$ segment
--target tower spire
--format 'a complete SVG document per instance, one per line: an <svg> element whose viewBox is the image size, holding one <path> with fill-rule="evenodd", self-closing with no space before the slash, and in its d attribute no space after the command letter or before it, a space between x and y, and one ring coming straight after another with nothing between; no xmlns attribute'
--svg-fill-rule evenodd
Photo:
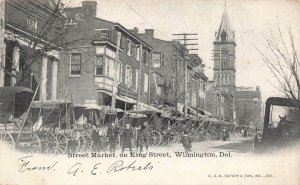
<svg viewBox="0 0 300 185"><path fill-rule="evenodd" d="M227 4L227 0L225 0L224 5L224 11L222 17L221 23L217 32L216 37L216 41L221 42L234 42L234 34L232 28L231 29L229 18L228 19L226 8Z"/></svg>

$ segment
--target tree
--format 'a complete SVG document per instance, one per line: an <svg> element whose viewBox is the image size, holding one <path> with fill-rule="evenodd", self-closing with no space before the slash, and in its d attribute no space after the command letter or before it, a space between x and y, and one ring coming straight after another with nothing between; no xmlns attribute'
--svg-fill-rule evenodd
<svg viewBox="0 0 300 185"><path fill-rule="evenodd" d="M296 99L300 99L300 81L299 60L297 51L294 39L294 35L290 27L286 31L285 35L279 25L277 25L277 29L275 33L271 31L271 38L265 38L265 50L257 48L255 45L253 45L256 49L262 56L263 60L278 83L278 85L273 82L270 83L285 96L289 98Z"/></svg>
<svg viewBox="0 0 300 185"><path fill-rule="evenodd" d="M16 78L16 85L21 86L27 86L33 72L33 66L41 64L41 57L46 53L55 51L58 53L66 49L67 46L73 43L79 42L86 39L85 37L72 37L73 33L68 33L69 26L65 25L69 21L65 15L65 10L69 7L63 5L60 0L52 0L48 1L42 0L32 0L21 2L14 0L4 2L13 5L18 5L23 4L22 9L28 5L26 9L20 11L28 12L27 27L22 26L21 23L17 24L12 20L17 12L12 10L8 4L6 7L5 15L6 21L6 28L9 40L13 43L11 47L17 46L20 48L19 53L20 58L19 63L19 67L14 64L12 60L11 54L7 53L5 57L6 63L5 67L1 66L4 70L5 74L11 78ZM27 44L23 45L19 43L20 37ZM79 33L80 29L77 29L77 33ZM32 7L32 9L28 9L28 7Z"/></svg>

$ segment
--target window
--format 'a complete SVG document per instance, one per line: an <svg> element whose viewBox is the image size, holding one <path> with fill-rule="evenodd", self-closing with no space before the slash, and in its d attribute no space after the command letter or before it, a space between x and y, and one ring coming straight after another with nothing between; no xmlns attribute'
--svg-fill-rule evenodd
<svg viewBox="0 0 300 185"><path fill-rule="evenodd" d="M76 13L75 18L76 16L76 20L83 20L84 18L84 13L82 12L78 12L80 13Z"/></svg>
<svg viewBox="0 0 300 185"><path fill-rule="evenodd" d="M106 75L113 78L114 70L114 59L113 59L109 57L105 57L106 63L105 62L106 70Z"/></svg>
<svg viewBox="0 0 300 185"><path fill-rule="evenodd" d="M127 40L127 44L126 49L128 57L129 56L131 56L131 40Z"/></svg>
<svg viewBox="0 0 300 185"><path fill-rule="evenodd" d="M71 53L71 67L70 74L73 75L81 75L81 54L79 53Z"/></svg>
<svg viewBox="0 0 300 185"><path fill-rule="evenodd" d="M161 66L161 53L154 53L152 54L153 68L160 68Z"/></svg>
<svg viewBox="0 0 300 185"><path fill-rule="evenodd" d="M0 27L3 28L4 27L4 23L3 19L0 19Z"/></svg>
<svg viewBox="0 0 300 185"><path fill-rule="evenodd" d="M101 37L99 38L102 39L107 39L108 37L108 30L104 29L98 29L100 30L96 30L97 34L97 36Z"/></svg>
<svg viewBox="0 0 300 185"><path fill-rule="evenodd" d="M118 84L122 83L122 75L123 69L122 68L122 64L123 63L119 62L118 67L117 71L118 70L117 76L118 82Z"/></svg>
<svg viewBox="0 0 300 185"><path fill-rule="evenodd" d="M147 63L147 57L148 53L145 49L144 51L143 56L143 61L146 65Z"/></svg>
<svg viewBox="0 0 300 185"><path fill-rule="evenodd" d="M193 92L192 95L192 103L191 101L192 107L196 107L197 105L197 96L195 92Z"/></svg>
<svg viewBox="0 0 300 185"><path fill-rule="evenodd" d="M229 50L227 49L221 49L221 56L223 57L224 56L228 56L229 54Z"/></svg>
<svg viewBox="0 0 300 185"><path fill-rule="evenodd" d="M162 93L162 87L161 86L157 86L157 92L159 97L161 97Z"/></svg>
<svg viewBox="0 0 300 185"><path fill-rule="evenodd" d="M103 75L103 67L104 67L103 65L104 61L104 57L102 56L96 56L95 67L95 71L96 75Z"/></svg>
<svg viewBox="0 0 300 185"><path fill-rule="evenodd" d="M228 60L226 59L222 59L221 62L222 67L226 67L228 64Z"/></svg>
<svg viewBox="0 0 300 185"><path fill-rule="evenodd" d="M132 68L130 66L126 65L125 72L125 85L129 87L131 87L132 83Z"/></svg>
<svg viewBox="0 0 300 185"><path fill-rule="evenodd" d="M136 81L135 88L137 91L139 84L139 71L140 70L136 69Z"/></svg>
<svg viewBox="0 0 300 185"><path fill-rule="evenodd" d="M27 28L32 31L36 32L37 30L37 21L29 17L27 17Z"/></svg>
<svg viewBox="0 0 300 185"><path fill-rule="evenodd" d="M144 92L147 93L148 93L148 82L149 78L148 80L148 74L144 73Z"/></svg>
<svg viewBox="0 0 300 185"><path fill-rule="evenodd" d="M138 61L140 61L140 47L137 45L135 48L135 59Z"/></svg>
<svg viewBox="0 0 300 185"><path fill-rule="evenodd" d="M176 78L175 74L173 74L172 81L172 90L174 96L176 93Z"/></svg>

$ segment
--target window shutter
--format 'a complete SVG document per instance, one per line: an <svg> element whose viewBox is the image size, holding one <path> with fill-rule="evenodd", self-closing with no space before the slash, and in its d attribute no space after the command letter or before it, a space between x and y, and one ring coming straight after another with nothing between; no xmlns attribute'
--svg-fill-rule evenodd
<svg viewBox="0 0 300 185"><path fill-rule="evenodd" d="M131 57L135 58L136 50L135 52L136 48L136 46L132 41L131 46Z"/></svg>
<svg viewBox="0 0 300 185"><path fill-rule="evenodd" d="M163 67L165 63L165 54L163 53L161 53L161 67Z"/></svg>

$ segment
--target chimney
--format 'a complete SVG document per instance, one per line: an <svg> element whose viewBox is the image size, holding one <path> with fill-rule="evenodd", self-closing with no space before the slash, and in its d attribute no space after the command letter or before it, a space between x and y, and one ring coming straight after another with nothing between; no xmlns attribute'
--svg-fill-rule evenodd
<svg viewBox="0 0 300 185"><path fill-rule="evenodd" d="M133 33L136 34L138 34L138 28L136 27L133 28Z"/></svg>
<svg viewBox="0 0 300 185"><path fill-rule="evenodd" d="M154 29L145 29L145 35L146 35L152 38L154 37Z"/></svg>
<svg viewBox="0 0 300 185"><path fill-rule="evenodd" d="M97 6L97 2L95 1L83 1L82 4L82 6L84 10L85 16L90 17L96 17Z"/></svg>
<svg viewBox="0 0 300 185"><path fill-rule="evenodd" d="M256 91L260 91L260 90L259 86L256 86Z"/></svg>

